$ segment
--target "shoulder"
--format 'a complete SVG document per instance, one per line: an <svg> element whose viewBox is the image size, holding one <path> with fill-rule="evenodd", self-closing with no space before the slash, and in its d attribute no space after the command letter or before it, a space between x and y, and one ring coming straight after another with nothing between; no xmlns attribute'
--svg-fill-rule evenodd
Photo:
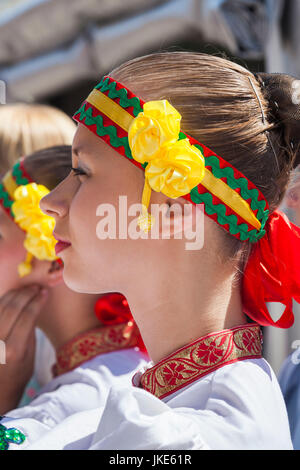
<svg viewBox="0 0 300 470"><path fill-rule="evenodd" d="M274 449L291 448L290 432L286 409L282 394L276 377L270 365L263 359L248 359L233 364L229 364L221 368L197 381L177 394L168 398L167 404L172 407L188 406L194 409L194 415L206 421L205 433L208 444L215 448L257 448ZM230 439L226 438L226 429L230 429Z"/></svg>
<svg viewBox="0 0 300 470"><path fill-rule="evenodd" d="M224 366L161 400L145 390L135 387L113 387L110 391L99 426L94 438L92 448L103 449L140 449L199 449L204 447L214 449L292 449L287 417L281 392L274 373L268 363L262 359L251 359Z"/></svg>
<svg viewBox="0 0 300 470"><path fill-rule="evenodd" d="M239 405L242 405L243 409L253 410L252 414L259 414L258 410L262 408L266 410L271 409L274 404L280 405L279 410L277 407L278 415L282 412L285 417L286 414L282 394L275 374L271 367L265 359L249 359L224 366L206 377L206 388L209 390L208 399L216 397L233 408L239 409ZM197 385L201 388L201 379Z"/></svg>

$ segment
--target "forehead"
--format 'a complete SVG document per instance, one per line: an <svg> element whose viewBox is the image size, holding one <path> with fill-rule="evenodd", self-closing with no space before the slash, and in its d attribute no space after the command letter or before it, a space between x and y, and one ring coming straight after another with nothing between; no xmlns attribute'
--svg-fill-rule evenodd
<svg viewBox="0 0 300 470"><path fill-rule="evenodd" d="M84 167L96 170L97 168L107 166L111 168L111 164L114 167L122 164L116 156L120 157L118 153L100 137L96 135L82 124L79 124L72 145L72 154L73 158L78 158L78 163ZM125 160L122 156L121 160Z"/></svg>
<svg viewBox="0 0 300 470"><path fill-rule="evenodd" d="M72 149L73 154L77 155L80 153L92 153L95 148L95 146L100 147L103 151L109 147L101 138L97 136L87 128L83 125L79 123L73 140Z"/></svg>

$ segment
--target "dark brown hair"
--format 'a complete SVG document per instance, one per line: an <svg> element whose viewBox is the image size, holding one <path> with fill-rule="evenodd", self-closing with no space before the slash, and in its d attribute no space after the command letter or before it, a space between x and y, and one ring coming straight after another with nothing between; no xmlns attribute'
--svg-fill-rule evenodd
<svg viewBox="0 0 300 470"><path fill-rule="evenodd" d="M264 84L247 69L231 61L218 57L201 53L179 52L168 52L152 54L134 59L113 70L111 76L126 86L143 99L148 100L167 99L182 115L181 128L235 166L261 190L267 200L272 212L280 204L287 188L292 167L299 162L299 153L296 144L292 147L284 138L287 120L280 122L280 116L274 116L271 96L266 91L271 89L272 82L270 73L268 84ZM242 261L241 266L245 263L251 250L251 244L237 240L230 234L221 229L227 239L228 255ZM277 104L282 107L282 103Z"/></svg>
<svg viewBox="0 0 300 470"><path fill-rule="evenodd" d="M55 146L35 152L27 156L24 161L24 166L29 175L36 183L45 185L50 190L54 189L69 173L72 165L71 150L71 146L67 145L63 145L59 146Z"/></svg>

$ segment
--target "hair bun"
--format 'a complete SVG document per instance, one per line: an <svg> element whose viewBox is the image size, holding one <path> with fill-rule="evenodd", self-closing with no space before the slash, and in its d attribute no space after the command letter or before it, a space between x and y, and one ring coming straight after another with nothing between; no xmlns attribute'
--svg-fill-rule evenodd
<svg viewBox="0 0 300 470"><path fill-rule="evenodd" d="M269 102L271 118L282 127L284 143L293 154L293 169L300 163L300 80L290 75L278 73L256 73L255 76L261 85L264 96Z"/></svg>

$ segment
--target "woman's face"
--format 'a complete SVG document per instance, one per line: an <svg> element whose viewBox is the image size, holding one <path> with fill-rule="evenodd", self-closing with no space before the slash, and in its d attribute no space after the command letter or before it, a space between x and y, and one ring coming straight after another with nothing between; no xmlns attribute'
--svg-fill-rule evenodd
<svg viewBox="0 0 300 470"><path fill-rule="evenodd" d="M54 237L69 244L59 254L64 263L64 279L69 288L79 292L97 293L115 291L126 292L126 284L130 280L134 283L134 272L139 272L139 267L145 270L145 251L149 244L158 240L132 239L125 234L124 238L119 236L119 220L120 212L123 222L129 223L139 215L139 211L127 221L127 215L119 210L119 196L126 196L128 208L131 204L140 204L144 182L144 172L129 162L84 126L79 124L73 143L73 166L83 173L78 175L72 171L66 179L41 201L42 211L56 218L56 226L54 232ZM110 225L103 229L107 231L111 228L110 238L104 239L99 237L99 232L103 233L97 224L109 214L105 211L109 206ZM152 200L161 196L156 192ZM117 235L114 238L114 223Z"/></svg>
<svg viewBox="0 0 300 470"><path fill-rule="evenodd" d="M25 234L6 213L0 205L0 287L0 297L10 290L19 288L19 287L31 284L41 284L43 279L41 268L45 263L34 260L35 267L30 274L22 278L19 277L18 270L18 265L26 259L26 251L24 247Z"/></svg>

